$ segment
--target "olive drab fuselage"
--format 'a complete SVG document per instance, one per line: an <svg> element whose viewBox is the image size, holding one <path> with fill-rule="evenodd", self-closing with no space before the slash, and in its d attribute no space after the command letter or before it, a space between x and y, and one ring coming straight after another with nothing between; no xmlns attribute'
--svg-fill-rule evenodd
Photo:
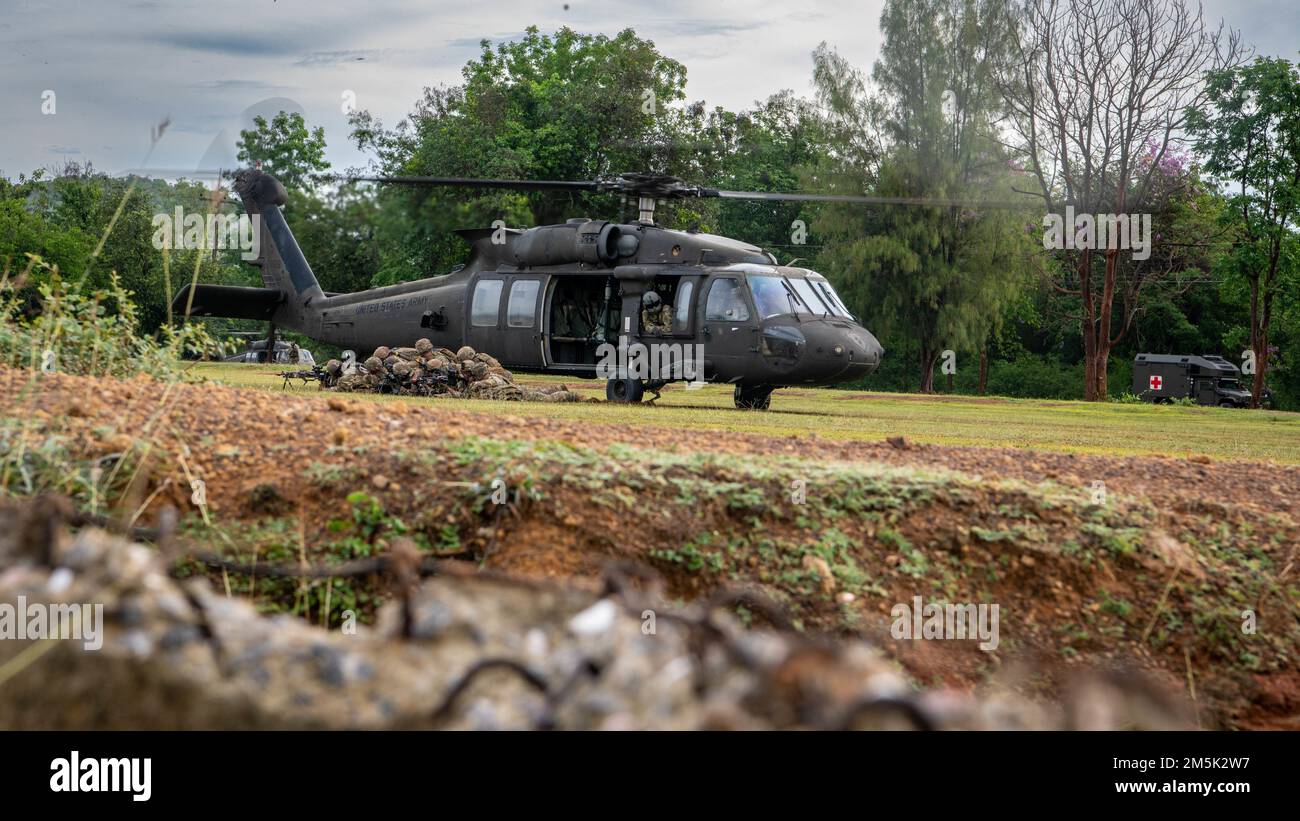
<svg viewBox="0 0 1300 821"><path fill-rule="evenodd" d="M447 274L348 294L324 294L279 210L285 195L277 180L260 172L245 172L235 185L249 214L261 214L262 254L258 261L266 288L197 287L191 313L262 319L340 348L366 353L382 345L411 345L420 337L452 350L464 345L493 354L509 370L597 377L602 358L617 347L699 351L705 381L772 386L829 384L859 378L875 369L883 352L876 339L853 318L823 276L803 268L780 266L763 249L729 238L638 223L623 224L583 219L523 230L498 227L457 232L473 247L469 263ZM672 328L643 327L641 309L646 291L654 289L672 310ZM667 382L679 377L653 373L646 381ZM190 297L187 288L175 301L182 310Z"/></svg>

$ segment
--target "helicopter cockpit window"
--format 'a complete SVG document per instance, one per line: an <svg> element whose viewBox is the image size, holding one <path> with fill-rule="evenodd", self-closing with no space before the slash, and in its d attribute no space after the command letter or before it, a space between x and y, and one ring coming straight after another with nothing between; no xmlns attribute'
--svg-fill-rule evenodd
<svg viewBox="0 0 1300 821"><path fill-rule="evenodd" d="M528 328L533 327L538 292L541 283L537 280L517 280L512 283L507 308L507 326L513 328Z"/></svg>
<svg viewBox="0 0 1300 821"><path fill-rule="evenodd" d="M471 325L478 327L494 327L498 324L498 320L503 281L497 280L480 280L475 287L471 305Z"/></svg>
<svg viewBox="0 0 1300 821"><path fill-rule="evenodd" d="M764 319L772 316L794 313L799 306L793 298L782 277L767 275L749 274L747 278L760 317Z"/></svg>
<svg viewBox="0 0 1300 821"><path fill-rule="evenodd" d="M836 309L827 302L806 279L791 276L788 280L805 305L814 314L823 315L836 313Z"/></svg>
<svg viewBox="0 0 1300 821"><path fill-rule="evenodd" d="M749 319L749 313L738 280L731 278L722 278L714 281L710 288L706 304L706 320L744 321Z"/></svg>
<svg viewBox="0 0 1300 821"><path fill-rule="evenodd" d="M693 299L693 290L694 282L688 280L681 283L677 291L674 315L674 331L679 333L689 331L690 311Z"/></svg>
<svg viewBox="0 0 1300 821"><path fill-rule="evenodd" d="M812 282L823 296L827 302L833 309L836 314L846 318L852 318L852 315L845 306L831 286L829 282L822 280L813 280Z"/></svg>

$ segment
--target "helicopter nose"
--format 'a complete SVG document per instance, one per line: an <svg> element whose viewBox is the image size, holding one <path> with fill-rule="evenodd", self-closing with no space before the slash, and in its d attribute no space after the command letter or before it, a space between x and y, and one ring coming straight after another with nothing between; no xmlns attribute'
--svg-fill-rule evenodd
<svg viewBox="0 0 1300 821"><path fill-rule="evenodd" d="M884 352L883 348L877 339L868 331L862 329L859 333L859 344L862 350L863 362L869 364L873 369L880 364Z"/></svg>
<svg viewBox="0 0 1300 821"><path fill-rule="evenodd" d="M879 365L883 355L883 348L875 337L867 330L859 327L848 331L845 335L845 340L836 347L843 347L847 360L848 370L855 376L861 376L870 373Z"/></svg>
<svg viewBox="0 0 1300 821"><path fill-rule="evenodd" d="M859 326L836 321L814 326L805 325L809 334L809 345L819 366L816 381L826 384L830 384L854 380L870 374L880 363L883 353L881 345L869 331Z"/></svg>

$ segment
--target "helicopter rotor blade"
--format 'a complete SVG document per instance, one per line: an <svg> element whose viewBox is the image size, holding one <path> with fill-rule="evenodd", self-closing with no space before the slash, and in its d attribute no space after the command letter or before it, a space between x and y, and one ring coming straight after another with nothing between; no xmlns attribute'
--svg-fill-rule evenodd
<svg viewBox="0 0 1300 821"><path fill-rule="evenodd" d="M855 195L840 195L770 192L753 192L707 189L701 189L699 196L706 197L714 196L725 199L765 201L820 202L832 202L875 205L895 205L941 207L997 208L1016 209L1025 207L1024 203L989 201L977 201L942 198L908 197L890 197Z"/></svg>
<svg viewBox="0 0 1300 821"><path fill-rule="evenodd" d="M376 176L316 175L317 180L490 189L524 190L581 191L613 193L657 199L706 198L782 202L832 202L871 205L890 205L936 207L1021 209L1027 206L1022 202L957 200L948 198L902 197L773 192L738 191L687 185L676 177L654 174L625 174L620 177L595 180L521 180L420 176Z"/></svg>
<svg viewBox="0 0 1300 821"><path fill-rule="evenodd" d="M515 180L442 177L424 176L318 176L317 179L352 182L372 182L377 183L475 188L494 188L514 190L548 190L597 191L602 189L603 184L598 181Z"/></svg>

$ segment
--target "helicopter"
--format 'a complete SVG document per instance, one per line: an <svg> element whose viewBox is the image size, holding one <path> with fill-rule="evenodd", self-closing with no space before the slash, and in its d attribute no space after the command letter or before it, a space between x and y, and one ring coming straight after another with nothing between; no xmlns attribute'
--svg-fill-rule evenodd
<svg viewBox="0 0 1300 821"><path fill-rule="evenodd" d="M368 351L383 346L410 345L422 337L453 351L463 346L492 353L510 371L605 379L607 400L634 404L671 382L731 384L736 408L766 410L776 387L828 385L858 379L876 370L884 353L879 341L852 314L826 277L807 268L779 264L775 256L757 246L717 235L661 227L653 220L657 201L683 197L884 203L888 198L812 194L729 191L689 185L667 174L631 173L589 181L496 180L434 177L348 177L354 181L462 187L606 192L636 199L639 217L629 223L582 218L524 229L494 226L456 231L472 247L468 262L442 275L350 293L324 293L280 210L288 198L284 186L268 172L249 168L235 173L233 186L249 216L260 223L260 254L249 263L259 267L265 288L197 283L179 291L173 305L178 314L262 320L343 349Z"/></svg>

